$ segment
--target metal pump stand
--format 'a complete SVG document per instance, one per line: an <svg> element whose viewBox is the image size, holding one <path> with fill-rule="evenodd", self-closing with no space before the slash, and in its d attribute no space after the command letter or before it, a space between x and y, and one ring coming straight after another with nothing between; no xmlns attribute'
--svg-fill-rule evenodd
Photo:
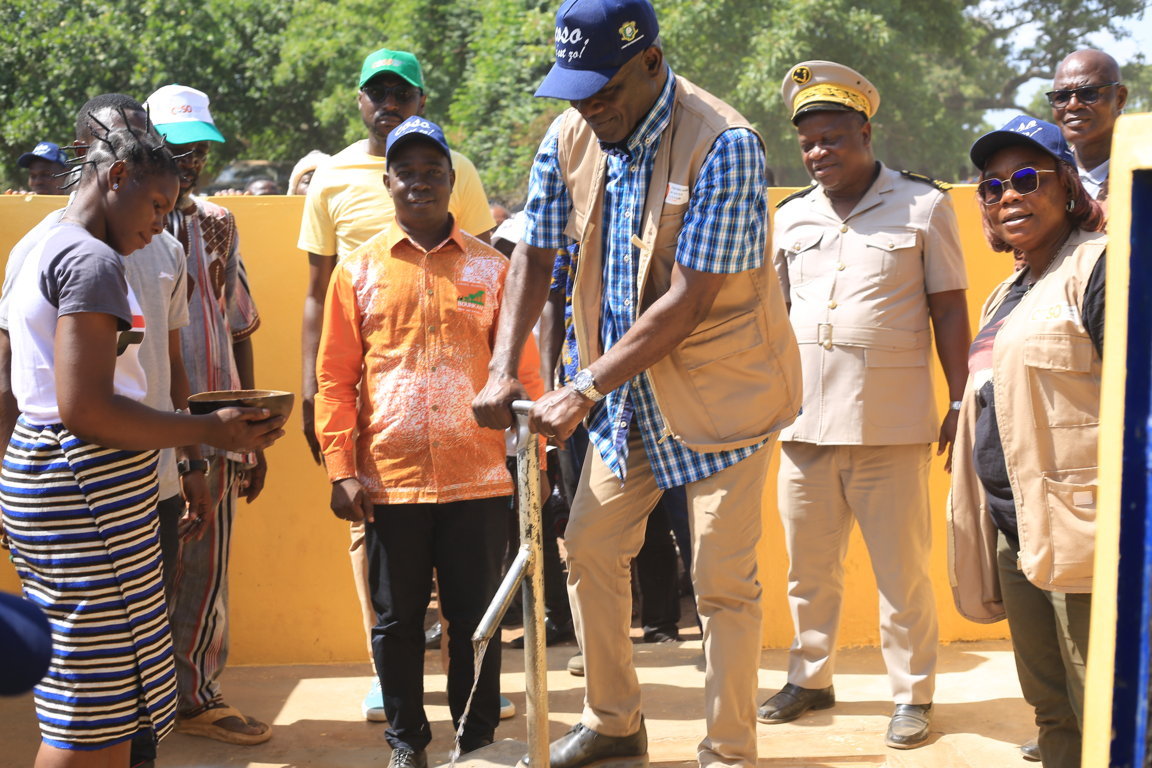
<svg viewBox="0 0 1152 768"><path fill-rule="evenodd" d="M546 651L545 639L539 445L539 437L528 430L528 415L532 401L515 401L512 406L516 423L517 483L520 535L520 549L472 638L475 647L486 646L498 630L500 623L512 600L517 586L521 587L523 602L528 756L532 768L548 768L549 759Z"/></svg>

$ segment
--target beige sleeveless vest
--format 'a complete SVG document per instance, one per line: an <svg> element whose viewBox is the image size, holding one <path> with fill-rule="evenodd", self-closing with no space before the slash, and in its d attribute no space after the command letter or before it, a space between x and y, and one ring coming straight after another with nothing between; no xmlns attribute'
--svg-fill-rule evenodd
<svg viewBox="0 0 1152 768"><path fill-rule="evenodd" d="M762 267L728 276L708 315L686 339L648 371L667 433L693 450L711 452L753 445L792 422L798 412L802 393L798 352L779 283L767 253L771 238L766 238L766 254ZM670 183L691 190L714 140L727 128L752 128L730 107L682 78L677 78L674 107L656 156L641 226L638 280L641 313L669 289L678 237L688 202L668 203L664 198ZM579 243L573 299L573 313L581 366L588 366L602 354L599 330L603 266L602 214L607 163L594 134L574 109L565 114L559 133L559 161L573 207L565 232Z"/></svg>

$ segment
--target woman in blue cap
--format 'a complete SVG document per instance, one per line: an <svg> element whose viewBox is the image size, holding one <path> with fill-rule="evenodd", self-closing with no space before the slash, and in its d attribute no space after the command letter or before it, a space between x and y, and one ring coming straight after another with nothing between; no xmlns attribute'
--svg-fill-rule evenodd
<svg viewBox="0 0 1152 768"><path fill-rule="evenodd" d="M1035 708L1041 756L1045 766L1080 766L1084 678L1089 631L1098 472L1097 457L1104 312L1105 255L1104 213L1081 185L1073 157L1058 127L1022 114L974 142L969 155L982 174L977 190L985 233L994 251L1013 252L1021 268L996 287L983 306L979 330L970 349L968 381L962 403L954 458L949 517L955 602L960 612L974 621L991 622L1008 618L1023 696Z"/></svg>

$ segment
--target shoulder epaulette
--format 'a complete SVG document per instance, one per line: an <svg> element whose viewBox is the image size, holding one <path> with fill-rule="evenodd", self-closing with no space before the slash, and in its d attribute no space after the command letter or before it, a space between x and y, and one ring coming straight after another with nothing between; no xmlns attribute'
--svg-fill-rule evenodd
<svg viewBox="0 0 1152 768"><path fill-rule="evenodd" d="M788 195L776 204L775 208L778 209L790 201L804 196L816 189L816 185L814 182L812 185Z"/></svg>
<svg viewBox="0 0 1152 768"><path fill-rule="evenodd" d="M935 179L925 175L916 173L906 170L901 170L901 175L909 179L931 185L942 191L947 191L952 188L952 184L939 180Z"/></svg>

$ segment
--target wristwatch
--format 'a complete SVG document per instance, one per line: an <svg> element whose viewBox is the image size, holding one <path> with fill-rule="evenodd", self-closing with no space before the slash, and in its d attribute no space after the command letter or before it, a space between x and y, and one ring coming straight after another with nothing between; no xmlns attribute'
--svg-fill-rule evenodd
<svg viewBox="0 0 1152 768"><path fill-rule="evenodd" d="M207 474L209 469L209 464L207 460L201 459L182 459L177 462L178 473L181 477L194 471L198 471Z"/></svg>
<svg viewBox="0 0 1152 768"><path fill-rule="evenodd" d="M604 394L598 391L595 385L595 380L593 374L587 367L578 371L573 378L572 383L575 390L593 402L597 402L603 399Z"/></svg>
<svg viewBox="0 0 1152 768"><path fill-rule="evenodd" d="M949 405L949 409L953 411L958 411L961 409L962 401L957 400L955 401L950 401Z"/></svg>

